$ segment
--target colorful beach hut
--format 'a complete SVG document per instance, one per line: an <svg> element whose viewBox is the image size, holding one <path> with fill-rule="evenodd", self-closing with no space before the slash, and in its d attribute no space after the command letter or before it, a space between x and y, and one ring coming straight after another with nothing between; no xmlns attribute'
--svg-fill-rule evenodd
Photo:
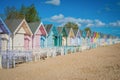
<svg viewBox="0 0 120 80"><path fill-rule="evenodd" d="M41 23L39 22L31 22L33 23L28 23L29 26L33 34L32 37L32 49L44 48L46 46L45 42L47 34L46 30L42 22Z"/></svg>
<svg viewBox="0 0 120 80"><path fill-rule="evenodd" d="M47 36L47 40L45 41L47 46L45 47L54 47L54 33L52 29L53 29L53 25L51 24L48 24L44 25L48 35Z"/></svg>
<svg viewBox="0 0 120 80"><path fill-rule="evenodd" d="M63 42L62 37L63 37L62 30L63 32L63 27L57 27L57 29L59 37L59 41L58 45L61 46L62 46L62 40Z"/></svg>
<svg viewBox="0 0 120 80"><path fill-rule="evenodd" d="M68 46L67 43L67 39L68 35L66 31L66 28L64 26L61 33L62 37L62 46Z"/></svg>
<svg viewBox="0 0 120 80"><path fill-rule="evenodd" d="M59 28L54 26L53 25L52 32L53 30L53 34L54 38L53 36L54 42L54 46L58 47L58 45L59 47L61 42L59 41L61 41L60 38L61 37L59 33L57 28Z"/></svg>
<svg viewBox="0 0 120 80"><path fill-rule="evenodd" d="M67 45L70 46L74 46L74 41L75 35L72 28L66 28L66 32L68 36L67 39Z"/></svg>
<svg viewBox="0 0 120 80"><path fill-rule="evenodd" d="M10 31L2 19L0 17L0 51L9 49L9 40L11 39L9 39L11 32Z"/></svg>
<svg viewBox="0 0 120 80"><path fill-rule="evenodd" d="M31 39L32 33L25 19L9 19L5 20L6 25L7 25L11 32L10 43L10 48L13 50L27 50L31 49L32 41Z"/></svg>
<svg viewBox="0 0 120 80"><path fill-rule="evenodd" d="M74 46L80 46L81 42L81 31L78 29L73 29L74 35L75 35L74 42Z"/></svg>

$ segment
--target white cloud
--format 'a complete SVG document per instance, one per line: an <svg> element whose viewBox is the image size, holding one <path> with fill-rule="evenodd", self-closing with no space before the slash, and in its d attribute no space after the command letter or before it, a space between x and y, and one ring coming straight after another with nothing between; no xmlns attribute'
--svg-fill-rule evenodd
<svg viewBox="0 0 120 80"><path fill-rule="evenodd" d="M64 15L60 14L59 15L55 15L50 18L53 20L59 20L64 18Z"/></svg>
<svg viewBox="0 0 120 80"><path fill-rule="evenodd" d="M90 23L85 26L88 27L94 26L94 24Z"/></svg>
<svg viewBox="0 0 120 80"><path fill-rule="evenodd" d="M106 24L101 21L97 19L95 21L94 19L96 26L106 26L104 25Z"/></svg>
<svg viewBox="0 0 120 80"><path fill-rule="evenodd" d="M120 27L120 20L117 20L119 21L109 23L110 26L119 27Z"/></svg>
<svg viewBox="0 0 120 80"><path fill-rule="evenodd" d="M60 0L48 0L44 3L49 4L50 4L58 6L60 5Z"/></svg>
<svg viewBox="0 0 120 80"><path fill-rule="evenodd" d="M62 26L68 22L73 22L77 24L78 24L79 27L83 26L88 27L99 27L107 25L103 22L97 19L93 20L89 19L85 19L70 17L66 17L62 14L57 14L59 15L55 15L49 18L43 20L46 20L44 21L54 22L60 25L61 26Z"/></svg>

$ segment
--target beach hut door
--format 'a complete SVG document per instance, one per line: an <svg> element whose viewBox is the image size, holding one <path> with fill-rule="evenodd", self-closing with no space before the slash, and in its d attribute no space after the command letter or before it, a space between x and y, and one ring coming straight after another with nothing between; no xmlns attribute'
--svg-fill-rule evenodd
<svg viewBox="0 0 120 80"><path fill-rule="evenodd" d="M40 39L41 43L41 47L43 48L44 47L45 39L42 35Z"/></svg>
<svg viewBox="0 0 120 80"><path fill-rule="evenodd" d="M26 37L28 36L25 36L24 41L24 46L25 50L28 50L29 48L29 40L30 42L29 38Z"/></svg>

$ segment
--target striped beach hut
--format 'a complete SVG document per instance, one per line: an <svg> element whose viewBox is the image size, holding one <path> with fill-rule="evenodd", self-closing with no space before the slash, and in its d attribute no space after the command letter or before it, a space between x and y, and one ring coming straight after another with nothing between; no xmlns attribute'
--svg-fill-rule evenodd
<svg viewBox="0 0 120 80"><path fill-rule="evenodd" d="M29 26L33 34L32 37L32 49L36 49L43 48L47 45L45 43L47 34L46 30L42 22L31 22L33 23L28 23Z"/></svg>
<svg viewBox="0 0 120 80"><path fill-rule="evenodd" d="M9 39L11 32L10 31L2 19L0 17L0 51L9 49L9 43L10 37Z"/></svg>
<svg viewBox="0 0 120 80"><path fill-rule="evenodd" d="M5 21L6 25L7 25L11 32L10 43L10 49L17 50L27 50L31 49L32 45L31 47L32 43L32 40L31 39L32 33L25 19L8 19L6 20Z"/></svg>

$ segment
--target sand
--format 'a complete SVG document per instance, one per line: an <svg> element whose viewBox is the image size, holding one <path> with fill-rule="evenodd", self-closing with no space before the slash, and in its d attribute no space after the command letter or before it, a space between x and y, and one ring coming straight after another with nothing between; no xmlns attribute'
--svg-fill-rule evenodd
<svg viewBox="0 0 120 80"><path fill-rule="evenodd" d="M59 56L52 58L48 58L45 60L43 60L35 62L26 63L18 65L17 66L16 68L10 69L1 69L0 72L0 80L120 80L120 44L117 44L113 45L104 47L100 47L98 48L85 51L77 53L70 54L63 56Z"/></svg>

